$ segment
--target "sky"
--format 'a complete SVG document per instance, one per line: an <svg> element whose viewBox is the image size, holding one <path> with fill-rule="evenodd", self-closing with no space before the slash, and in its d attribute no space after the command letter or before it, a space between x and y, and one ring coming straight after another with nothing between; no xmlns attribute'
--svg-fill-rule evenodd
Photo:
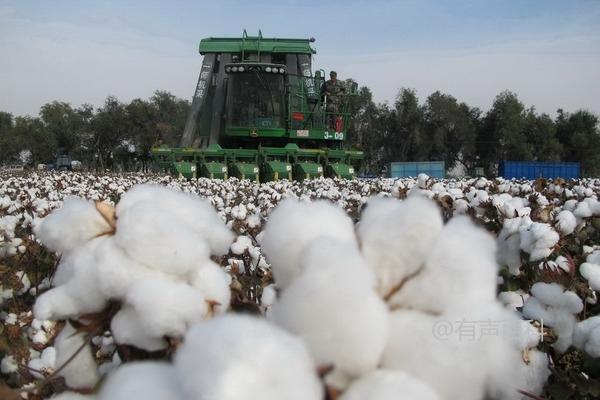
<svg viewBox="0 0 600 400"><path fill-rule="evenodd" d="M316 37L313 66L325 70L336 69L339 79L352 78L371 89L376 101L392 103L401 86L415 89L422 103L434 91L439 90L484 111L490 108L496 95L505 89L515 92L526 106L554 116L558 107L570 112L583 108L600 115L600 0L348 0L344 1L282 0L277 1L255 0L173 0L168 2L153 0L64 0L60 1L0 0L0 110L15 114L36 116L43 104L55 100L70 102L74 107L86 103L100 107L109 94L127 102L135 98L149 98L155 90L167 90L181 98L192 99L202 60L197 51L200 38L214 36L240 36L244 28L254 35L261 29L264 37Z"/></svg>

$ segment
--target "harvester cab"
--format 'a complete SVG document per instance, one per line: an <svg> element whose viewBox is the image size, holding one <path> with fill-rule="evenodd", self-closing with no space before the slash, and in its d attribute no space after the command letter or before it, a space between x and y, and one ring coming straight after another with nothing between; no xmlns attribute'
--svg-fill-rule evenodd
<svg viewBox="0 0 600 400"><path fill-rule="evenodd" d="M342 150L350 120L350 100L357 92L355 83L335 99L336 107L333 112L328 104L329 99L321 93L325 73L321 69L312 74L313 39L297 39L263 38L261 34L249 37L245 30L241 38L208 38L200 41L199 51L204 57L196 89L179 147L160 146L153 149L153 156L161 168L187 178L205 177L216 178L235 177L260 181L283 179L302 179L324 176L352 179L362 158L362 152Z"/></svg>

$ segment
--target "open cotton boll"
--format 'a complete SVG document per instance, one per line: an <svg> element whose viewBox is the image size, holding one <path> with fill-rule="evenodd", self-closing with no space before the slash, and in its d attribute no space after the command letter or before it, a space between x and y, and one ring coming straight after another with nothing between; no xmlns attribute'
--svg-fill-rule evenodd
<svg viewBox="0 0 600 400"><path fill-rule="evenodd" d="M203 294L198 290L186 284L174 282L157 277L148 277L134 284L128 293L125 302L134 309L139 316L140 323L149 336L160 338L164 336L177 337L183 336L192 324L199 321L208 316L209 306Z"/></svg>
<svg viewBox="0 0 600 400"><path fill-rule="evenodd" d="M520 377L522 384L521 388L529 393L537 395L541 394L551 372L548 366L549 364L547 354L536 349L528 351L528 363L522 362L517 372ZM513 397L508 398L511 399L528 399L528 397Z"/></svg>
<svg viewBox="0 0 600 400"><path fill-rule="evenodd" d="M556 225L560 232L564 235L568 235L572 233L575 229L577 225L576 219L572 212L567 210L562 210L556 217Z"/></svg>
<svg viewBox="0 0 600 400"><path fill-rule="evenodd" d="M582 311L583 307L583 301L574 293L569 291L565 291L563 287L556 283L550 284L539 282L534 284L531 290L533 296L527 299L523 308L523 315L527 318L535 319L542 322L546 325L552 327L559 339L552 346L560 353L565 352L572 343L573 337L573 331L577 321L574 315Z"/></svg>
<svg viewBox="0 0 600 400"><path fill-rule="evenodd" d="M600 290L600 265L587 262L580 265L580 269L579 270L581 275L587 280L590 287L594 290Z"/></svg>
<svg viewBox="0 0 600 400"><path fill-rule="evenodd" d="M50 400L94 400L98 398L94 395L86 395L75 392L67 391L68 392L63 392L56 395L50 398Z"/></svg>
<svg viewBox="0 0 600 400"><path fill-rule="evenodd" d="M231 279L225 271L217 264L210 260L207 260L197 269L191 273L189 282L191 286L199 290L204 295L205 301L214 303L213 311L217 313L224 313L229 307L231 298L230 281Z"/></svg>
<svg viewBox="0 0 600 400"><path fill-rule="evenodd" d="M107 298L114 299L123 299L133 284L148 276L162 276L166 279L174 280L176 277L148 267L136 261L127 255L123 249L116 244L115 240L111 237L99 243L93 253L95 260L98 279L97 283L100 290Z"/></svg>
<svg viewBox="0 0 600 400"><path fill-rule="evenodd" d="M94 387L99 380L99 376L94 358L89 344L87 344L74 358L70 360L62 370L57 374L65 378L65 382L68 387L74 389L86 389ZM56 338L54 344L56 352L56 366L62 367L80 348L85 342L85 333L78 333L68 321L62 330Z"/></svg>
<svg viewBox="0 0 600 400"><path fill-rule="evenodd" d="M452 305L485 302L493 302L496 296L497 266L495 259L496 247L493 237L484 230L475 226L468 217L459 216L451 219L443 229L430 250L424 267L417 275L406 281L403 287L387 302L393 307L413 308L433 312L442 312Z"/></svg>
<svg viewBox="0 0 600 400"><path fill-rule="evenodd" d="M115 243L119 245L128 256L150 268L173 274L181 275L189 273L197 267L200 260L209 259L210 251L204 237L186 225L176 223L170 214L159 208L153 202L143 201L136 204L118 217L116 234L114 236Z"/></svg>
<svg viewBox="0 0 600 400"><path fill-rule="evenodd" d="M517 217L504 219L503 227L499 234L498 233L497 242L498 248L496 256L498 263L502 266L507 266L512 275L520 275L521 260L520 237L519 229L523 223L527 224L527 218Z"/></svg>
<svg viewBox="0 0 600 400"><path fill-rule="evenodd" d="M94 203L83 199L72 197L67 197L61 208L55 210L41 222L35 231L36 236L45 246L54 251L61 253L67 252L102 234L113 231L111 226L98 211Z"/></svg>
<svg viewBox="0 0 600 400"><path fill-rule="evenodd" d="M354 382L340 398L340 400L441 400L437 393L428 385L416 378L401 371L383 370L377 370L367 374L358 380Z"/></svg>
<svg viewBox="0 0 600 400"><path fill-rule="evenodd" d="M208 202L196 196L171 189L159 185L145 184L135 186L122 196L116 207L116 215L120 218L139 206L140 203L152 203L159 212L169 214L173 224L177 226L181 224L186 225L192 230L206 238L212 254L217 255L225 254L234 238L233 232L227 228L214 209Z"/></svg>
<svg viewBox="0 0 600 400"><path fill-rule="evenodd" d="M296 275L301 271L300 260L302 254L308 244L315 240L329 237L345 243L356 243L354 228L352 221L341 208L335 206L325 201L318 201L310 203L302 203L294 199L285 199L269 215L269 219L266 226L262 240L262 247L271 265L275 282L280 289L288 286Z"/></svg>
<svg viewBox="0 0 600 400"><path fill-rule="evenodd" d="M594 316L580 322L576 325L573 334L573 345L577 348L584 351L592 357L596 358L600 357L600 316Z"/></svg>
<svg viewBox="0 0 600 400"><path fill-rule="evenodd" d="M141 317L131 305L124 305L115 315L111 321L111 329L115 342L119 344L127 344L151 352L161 350L167 347L167 343L163 338L150 335L142 324Z"/></svg>
<svg viewBox="0 0 600 400"><path fill-rule="evenodd" d="M233 244L231 244L230 248L231 250L234 254L239 255L243 254L245 250L252 246L252 241L249 237L244 235L240 235Z"/></svg>
<svg viewBox="0 0 600 400"><path fill-rule="evenodd" d="M319 366L333 365L334 369L327 378L330 385L342 390L350 380L376 368L387 339L388 325L388 309L373 288L374 278L354 244L340 243L332 239L316 241L306 248L301 261L302 272L281 292L280 297L271 307L268 314L270 319L283 328L301 337Z"/></svg>
<svg viewBox="0 0 600 400"><path fill-rule="evenodd" d="M389 338L379 366L384 369L401 370L419 379L432 388L445 400L480 400L484 398L487 369L484 365L487 359L477 341L462 340L458 334L452 333L448 336L439 336L437 332L441 332L436 328L443 324L452 325L453 321L437 318L415 310L397 310L391 313Z"/></svg>
<svg viewBox="0 0 600 400"><path fill-rule="evenodd" d="M229 400L253 399L270 400L322 400L323 390L311 358L302 340L288 333L264 320L245 315L226 314L194 326L187 334L175 357L175 364L181 384L187 398Z"/></svg>
<svg viewBox="0 0 600 400"><path fill-rule="evenodd" d="M521 241L520 245L521 249L530 254L530 261L536 261L548 257L552 252L554 247L558 242L560 238L557 232L553 230L549 224L535 222L527 228L520 229L521 237Z"/></svg>
<svg viewBox="0 0 600 400"><path fill-rule="evenodd" d="M153 400L184 400L185 398L181 389L181 384L178 379L176 371L174 367L168 364L159 362L137 362L123 365L110 374L105 382L102 386L98 396L98 400L130 400L134 399Z"/></svg>
<svg viewBox="0 0 600 400"><path fill-rule="evenodd" d="M98 276L95 264L94 251L106 238L97 238L75 249L64 256L58 268L54 284L57 286L40 295L36 300L33 310L36 318L43 320L58 320L76 317L82 314L94 313L103 310L107 303L107 298L101 291L98 284Z"/></svg>
<svg viewBox="0 0 600 400"><path fill-rule="evenodd" d="M410 196L407 200L400 202L394 199L377 199L369 201L358 225L357 232L361 246L361 251L365 259L377 276L377 290L380 295L385 297L406 277L416 272L423 264L443 226L442 218L439 210L434 202L421 196Z"/></svg>

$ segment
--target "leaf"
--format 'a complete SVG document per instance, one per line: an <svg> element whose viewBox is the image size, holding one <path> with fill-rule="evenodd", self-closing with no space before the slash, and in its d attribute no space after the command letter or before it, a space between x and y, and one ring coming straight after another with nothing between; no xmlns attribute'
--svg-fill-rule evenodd
<svg viewBox="0 0 600 400"><path fill-rule="evenodd" d="M574 393L568 386L559 384L552 384L547 387L547 391L550 396L554 400L568 400Z"/></svg>

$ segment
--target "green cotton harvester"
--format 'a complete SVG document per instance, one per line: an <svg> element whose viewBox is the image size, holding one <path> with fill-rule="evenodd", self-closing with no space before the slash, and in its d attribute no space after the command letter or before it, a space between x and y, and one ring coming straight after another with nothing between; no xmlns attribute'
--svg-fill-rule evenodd
<svg viewBox="0 0 600 400"><path fill-rule="evenodd" d="M320 92L326 76L323 70L312 71L313 39L297 39L263 38L261 33L257 36L248 36L245 30L242 38L208 38L200 41L199 51L204 57L196 89L179 147L159 145L152 149L153 158L161 169L186 178L204 177L225 179L229 177L259 181L269 181L281 179L300 180L324 176L349 179L354 177L364 154L359 151L344 150L343 146L350 120L350 101L357 91L356 83L346 88L336 99L336 112L328 112L328 97Z"/></svg>

